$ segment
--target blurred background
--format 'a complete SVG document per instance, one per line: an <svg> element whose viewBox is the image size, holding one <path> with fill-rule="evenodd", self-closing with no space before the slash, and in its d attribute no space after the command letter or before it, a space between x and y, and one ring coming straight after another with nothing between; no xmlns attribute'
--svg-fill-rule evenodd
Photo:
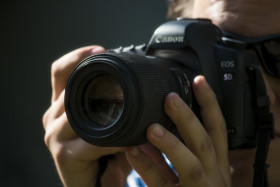
<svg viewBox="0 0 280 187"><path fill-rule="evenodd" d="M1 46L0 55L0 177L0 186L19 187L49 187L62 186L59 179L50 154L43 141L44 131L41 120L43 113L49 107L51 97L50 74L51 63L64 54L76 48L87 45L98 44L108 48L112 48L124 45L147 43L155 28L166 20L167 4L166 0L83 0L76 1L72 0L23 0L0 0L0 42Z"/></svg>

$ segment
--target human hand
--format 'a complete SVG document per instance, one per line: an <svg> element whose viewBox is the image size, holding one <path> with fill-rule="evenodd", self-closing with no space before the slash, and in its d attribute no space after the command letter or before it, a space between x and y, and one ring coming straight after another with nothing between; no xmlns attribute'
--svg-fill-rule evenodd
<svg viewBox="0 0 280 187"><path fill-rule="evenodd" d="M188 186L199 186L203 187L208 186L231 186L231 179L229 167L228 156L226 125L218 104L214 93L206 82L204 77L199 76L194 79L193 88L194 94L200 106L200 110L203 121L203 126L188 106L181 100L177 94L172 93L167 96L165 102L165 110L176 126L179 133L185 143L184 144L175 136L159 124L154 124L149 127L147 131L147 138L152 144L166 155L178 173L178 179L175 180L157 167L153 160L137 147L131 147L126 152L127 158L132 167L136 170L147 185L151 187Z"/></svg>
<svg viewBox="0 0 280 187"><path fill-rule="evenodd" d="M84 187L88 186L93 187L96 183L99 167L98 159L106 155L115 154L115 159L109 160L107 167L101 179L102 186L125 186L126 178L131 169L127 161L123 152L125 148L102 148L87 143L78 137L70 126L65 113L64 104L64 91L68 78L73 70L79 62L88 56L106 51L102 47L96 46L90 46L88 47L84 47L71 52L65 55L53 63L51 72L52 94L52 98L51 105L45 113L43 117L43 124L45 131L45 142L52 155L59 174L64 186L73 187L77 186L79 187L83 186Z"/></svg>

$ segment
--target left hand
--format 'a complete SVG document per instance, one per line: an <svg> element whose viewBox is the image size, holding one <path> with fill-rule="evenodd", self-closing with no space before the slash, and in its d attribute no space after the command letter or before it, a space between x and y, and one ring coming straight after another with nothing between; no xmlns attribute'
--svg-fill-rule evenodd
<svg viewBox="0 0 280 187"><path fill-rule="evenodd" d="M65 88L68 78L75 67L85 58L91 55L105 52L104 47L94 45L77 49L67 54L55 61L52 65L51 78L52 76L52 100L51 105L44 115L43 120L43 124L45 131L45 142L54 160L57 170L62 182L65 187L93 187L99 179L103 186L125 186L127 176L130 172L131 168L127 161L124 152L123 154L125 148L119 147L100 147L89 144L83 140L74 132L69 123L65 111L64 102ZM102 157L107 155L115 155L114 159L110 159L103 175L100 179L98 173L100 169L99 160Z"/></svg>
<svg viewBox="0 0 280 187"><path fill-rule="evenodd" d="M165 110L176 126L185 144L181 142L178 138L168 131L162 126L158 124L154 124L149 127L147 131L147 137L153 145L166 155L178 173L178 179L176 180L157 166L153 159L137 147L131 147L126 152L127 158L132 167L136 170L147 185L153 187L189 186L193 187L196 186L202 187L211 186L219 187L220 186L231 186L231 179L229 167L226 126L224 119L214 93L203 76L199 76L194 79L193 88L195 96L200 106L200 110L204 125L203 126L192 111L177 94L172 93L167 96L165 102Z"/></svg>

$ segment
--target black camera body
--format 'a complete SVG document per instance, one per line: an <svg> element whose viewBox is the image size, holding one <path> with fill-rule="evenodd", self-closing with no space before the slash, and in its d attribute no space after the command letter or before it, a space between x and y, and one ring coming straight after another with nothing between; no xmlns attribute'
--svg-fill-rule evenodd
<svg viewBox="0 0 280 187"><path fill-rule="evenodd" d="M73 72L68 81L65 94L65 109L70 124L77 134L86 141L97 146L123 146L138 145L146 142L146 128L153 123L160 123L171 131L177 130L165 113L163 105L166 95L171 92L177 92L199 117L199 108L192 93L191 83L196 75L204 75L215 93L227 124L229 149L256 147L259 128L257 108L263 107L267 109L269 105L268 99L263 99L261 104L258 104L258 98L267 98L264 82L258 64L258 60L254 53L246 49L246 43L223 36L222 31L208 20L200 19L183 19L165 23L156 29L148 45L133 46L112 50L105 53L91 56L82 61ZM256 89L259 90L260 96L256 95Z"/></svg>

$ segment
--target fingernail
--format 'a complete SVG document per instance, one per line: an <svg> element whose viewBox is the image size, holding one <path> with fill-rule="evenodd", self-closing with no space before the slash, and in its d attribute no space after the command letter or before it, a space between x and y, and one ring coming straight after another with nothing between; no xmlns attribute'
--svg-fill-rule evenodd
<svg viewBox="0 0 280 187"><path fill-rule="evenodd" d="M130 153L134 156L138 156L140 153L140 151L138 147L134 146L135 147L131 147Z"/></svg>
<svg viewBox="0 0 280 187"><path fill-rule="evenodd" d="M176 94L173 99L173 105L175 108L179 108L181 106L182 102L181 98Z"/></svg>
<svg viewBox="0 0 280 187"><path fill-rule="evenodd" d="M157 137L162 137L164 134L164 130L161 128L163 127L161 127L158 125L154 127L153 131L153 135Z"/></svg>
<svg viewBox="0 0 280 187"><path fill-rule="evenodd" d="M104 49L101 47L96 47L91 50L91 54L96 54L104 52Z"/></svg>

